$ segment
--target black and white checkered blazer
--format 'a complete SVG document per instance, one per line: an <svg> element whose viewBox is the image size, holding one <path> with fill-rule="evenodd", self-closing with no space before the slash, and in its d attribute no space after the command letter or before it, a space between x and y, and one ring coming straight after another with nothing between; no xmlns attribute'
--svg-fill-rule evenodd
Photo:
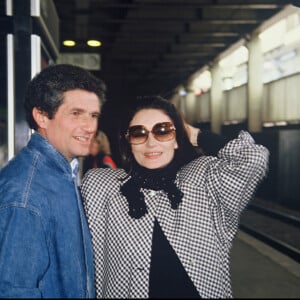
<svg viewBox="0 0 300 300"><path fill-rule="evenodd" d="M124 183L118 178L125 178L125 170L99 169L94 169L88 172L84 180L81 188L93 242L95 267L97 298L148 298L151 246L154 220L155 216L160 224L165 235L177 254L190 278L202 298L232 298L230 278L230 251L233 239L237 231L240 214L251 198L259 182L266 174L268 162L268 151L265 147L255 144L249 133L242 131L237 138L231 141L218 153L218 157L203 156L189 163L177 173L176 184L184 194L183 200L177 210L171 209L169 200L164 192L142 189L148 209L148 213L140 219L131 218L128 214L128 206L126 198L120 193L120 186Z"/></svg>

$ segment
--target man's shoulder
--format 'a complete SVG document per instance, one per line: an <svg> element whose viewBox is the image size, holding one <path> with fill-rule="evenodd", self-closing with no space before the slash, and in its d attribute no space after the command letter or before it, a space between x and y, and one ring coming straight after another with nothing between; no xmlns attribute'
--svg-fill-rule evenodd
<svg viewBox="0 0 300 300"><path fill-rule="evenodd" d="M0 171L0 206L7 205L14 203L16 206L18 203L22 203L22 196L26 188L28 188L27 184L29 167L30 166L29 157L24 157L24 151L22 151L8 162Z"/></svg>
<svg viewBox="0 0 300 300"><path fill-rule="evenodd" d="M44 175L46 173L41 170L41 165L43 165L39 159L39 155L29 150L25 147L12 159L0 170L0 205L12 203L16 205L20 204L20 205L24 207L32 204L30 199L38 199L38 195L42 193L42 184L38 184L46 181L48 185L49 183L47 179Z"/></svg>

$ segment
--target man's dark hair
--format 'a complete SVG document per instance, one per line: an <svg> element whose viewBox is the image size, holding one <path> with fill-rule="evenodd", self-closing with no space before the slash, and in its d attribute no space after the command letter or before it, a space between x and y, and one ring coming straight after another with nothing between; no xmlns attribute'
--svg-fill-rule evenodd
<svg viewBox="0 0 300 300"><path fill-rule="evenodd" d="M26 119L30 128L37 130L38 126L35 121L32 115L32 111L34 107L45 113L49 119L52 119L60 106L63 102L63 94L68 91L77 89L81 89L86 91L95 93L98 96L100 104L105 102L105 85L103 82L88 71L82 68L76 66L64 64L59 64L57 65L52 65L44 69L30 81L27 87L24 104Z"/></svg>
<svg viewBox="0 0 300 300"><path fill-rule="evenodd" d="M144 97L139 97L131 103L126 115L124 119L122 120L120 128L119 141L120 151L122 163L123 168L129 173L131 172L134 159L131 149L131 146L126 139L125 135L131 121L137 112L143 109L157 109L162 111L169 116L173 123L176 129L176 138L178 145L178 149L175 150L175 159L178 166L180 167L186 164L197 157L199 157L194 147L190 142L186 131L184 125L183 118L172 103L165 99L160 96L142 96Z"/></svg>

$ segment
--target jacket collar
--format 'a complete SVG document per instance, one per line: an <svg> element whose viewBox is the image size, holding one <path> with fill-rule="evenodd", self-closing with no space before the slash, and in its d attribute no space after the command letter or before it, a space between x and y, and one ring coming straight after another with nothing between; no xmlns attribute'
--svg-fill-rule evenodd
<svg viewBox="0 0 300 300"><path fill-rule="evenodd" d="M42 159L46 162L44 163L49 163L54 167L58 168L59 169L64 173L70 176L72 176L72 171L71 166L67 159L50 143L48 139L47 139L37 132L34 132L32 135L28 144L28 149L33 150L40 152Z"/></svg>

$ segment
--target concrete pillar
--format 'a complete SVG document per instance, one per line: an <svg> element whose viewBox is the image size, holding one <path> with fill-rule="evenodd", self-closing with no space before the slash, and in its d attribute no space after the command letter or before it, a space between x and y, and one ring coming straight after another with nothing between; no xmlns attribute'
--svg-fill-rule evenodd
<svg viewBox="0 0 300 300"><path fill-rule="evenodd" d="M193 90L189 87L185 98L185 102L186 110L185 117L186 121L190 124L193 124L195 121L195 111L196 101L196 97Z"/></svg>
<svg viewBox="0 0 300 300"><path fill-rule="evenodd" d="M248 130L251 132L260 132L262 129L262 110L263 88L263 56L261 48L261 42L258 36L251 39L247 45L249 51L248 70Z"/></svg>
<svg viewBox="0 0 300 300"><path fill-rule="evenodd" d="M222 68L217 64L215 64L212 68L211 70L212 78L210 106L211 108L211 130L216 133L221 133L222 117L222 107L223 103L222 102L223 98L222 83Z"/></svg>

